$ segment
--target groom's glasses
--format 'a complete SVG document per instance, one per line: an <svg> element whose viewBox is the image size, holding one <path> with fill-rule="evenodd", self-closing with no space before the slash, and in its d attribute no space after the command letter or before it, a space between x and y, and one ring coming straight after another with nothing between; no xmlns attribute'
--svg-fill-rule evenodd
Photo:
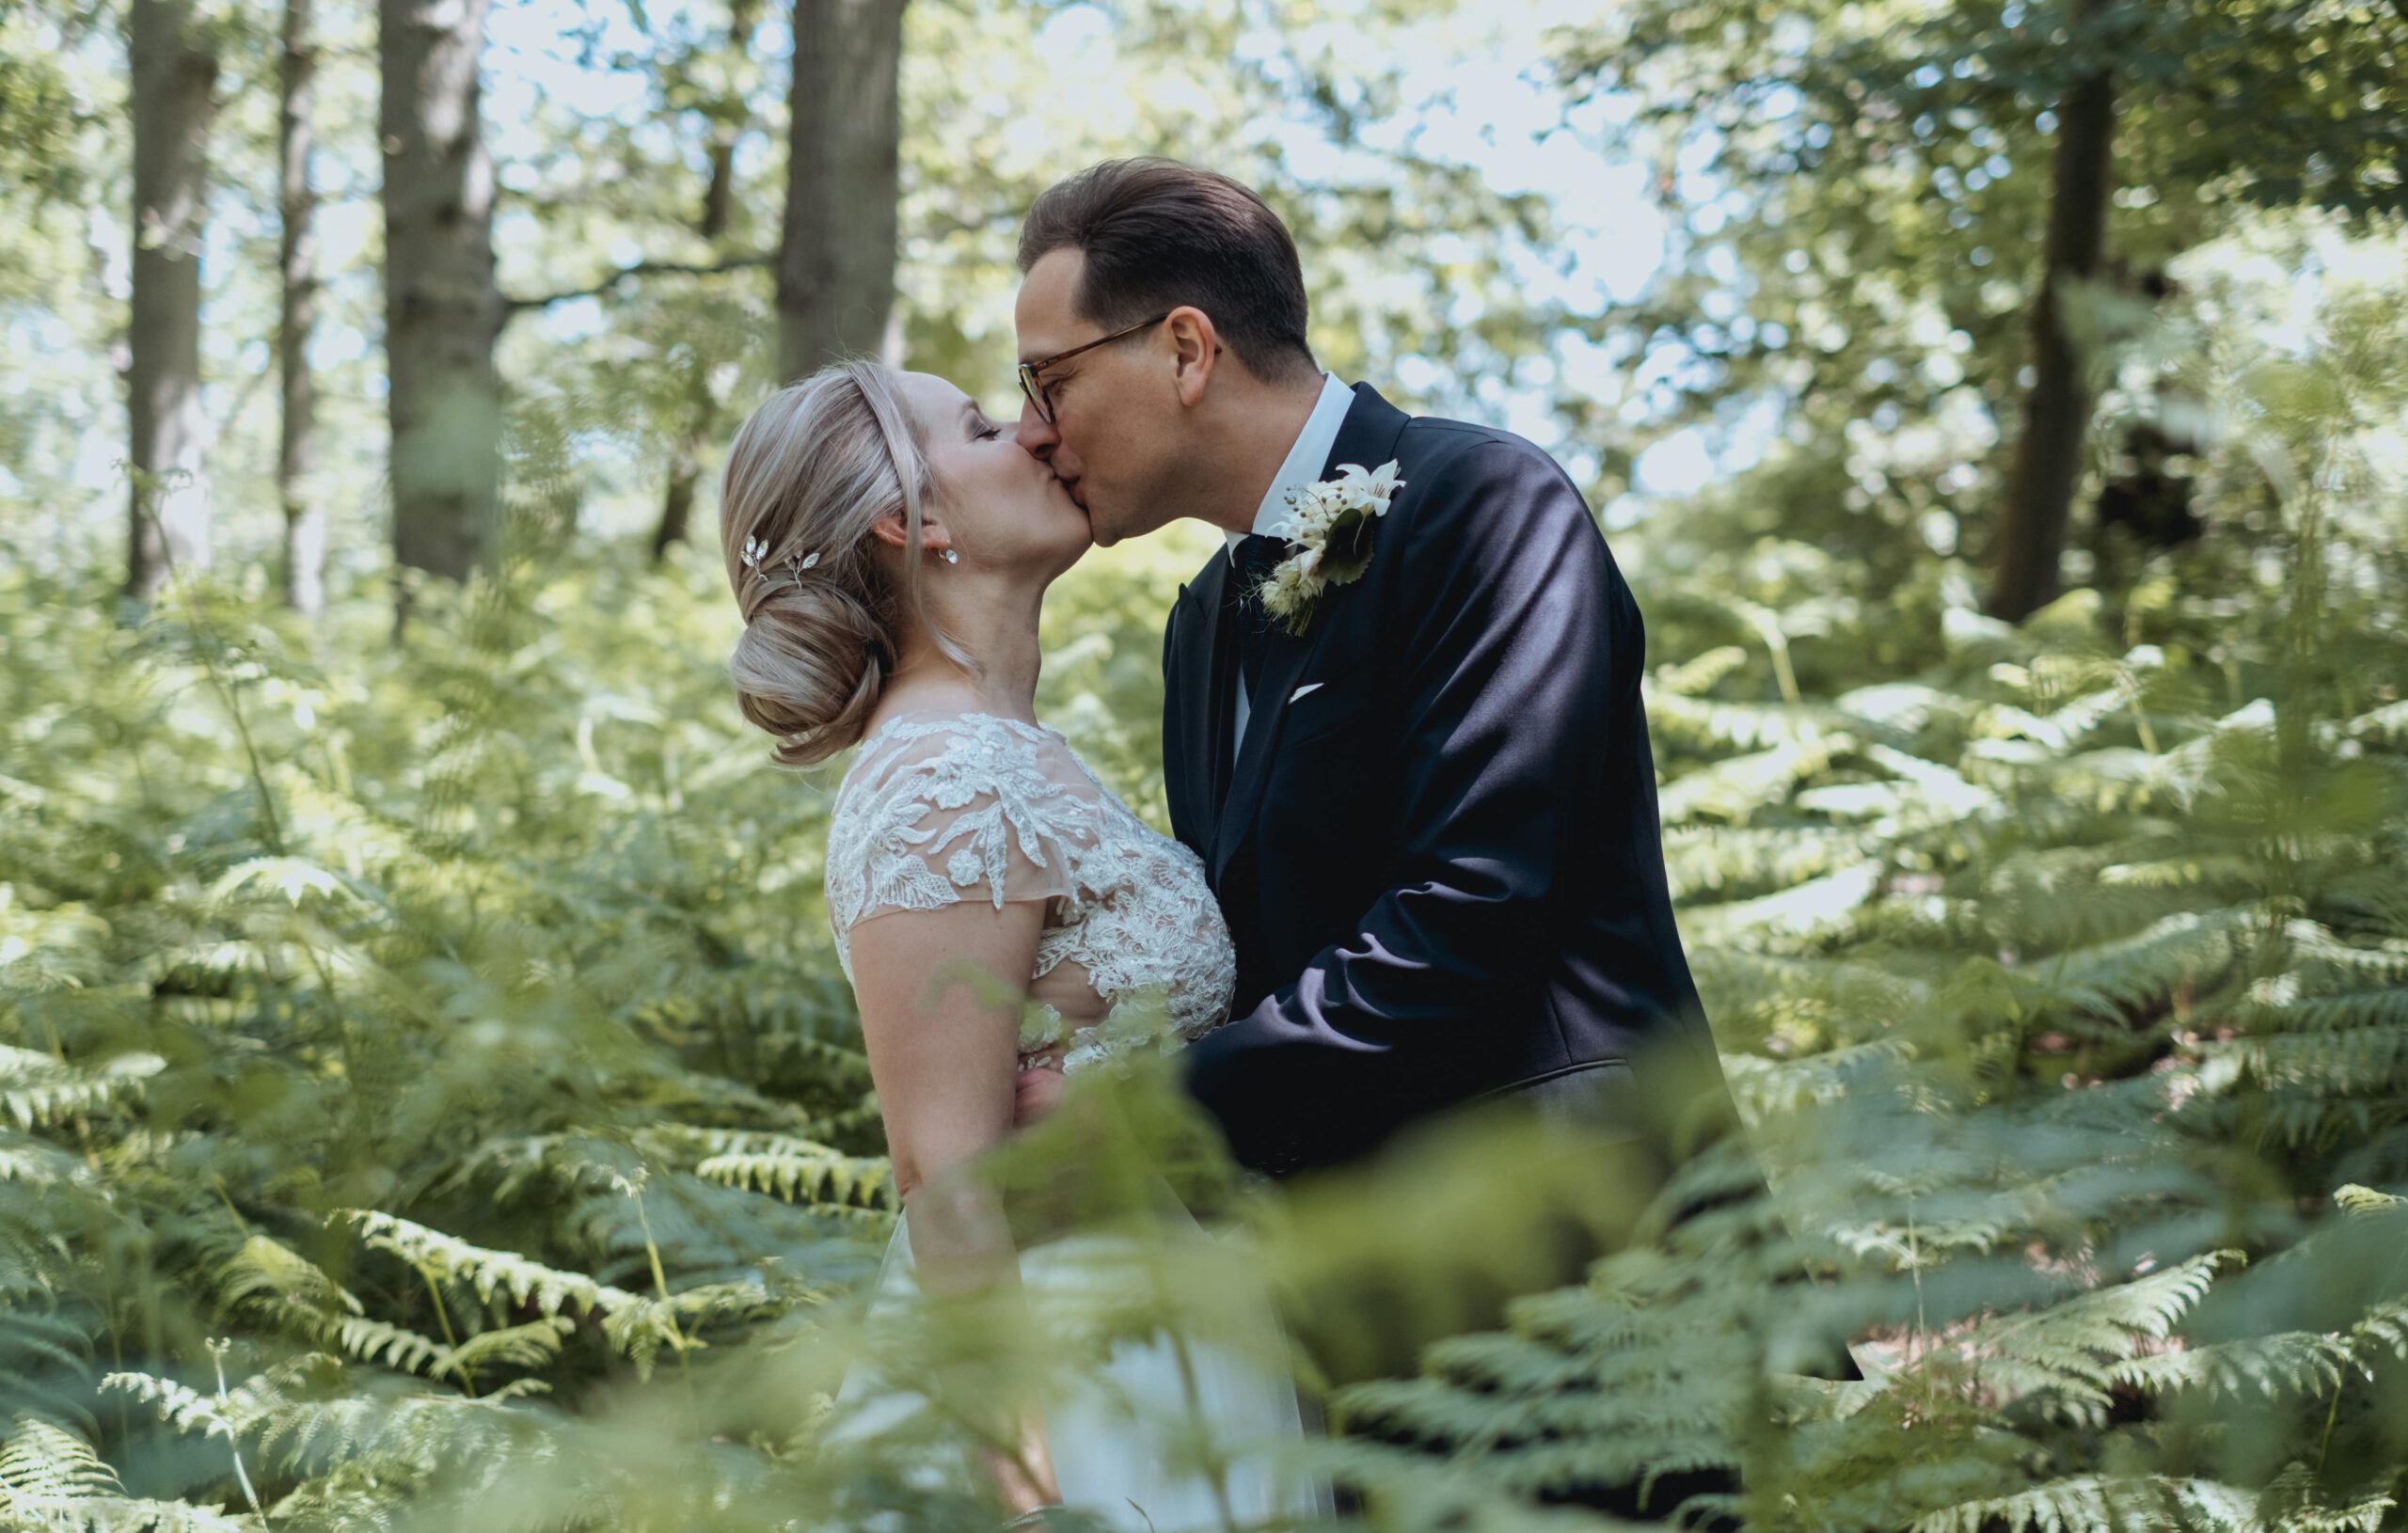
<svg viewBox="0 0 2408 1533"><path fill-rule="evenodd" d="M1017 371L1021 388L1041 420L1049 425L1055 421L1046 385L1038 378L1041 371L1080 354L1140 331L1167 319L1172 311L1165 312L1081 345L1032 362L1024 361L1018 364Z"/></svg>

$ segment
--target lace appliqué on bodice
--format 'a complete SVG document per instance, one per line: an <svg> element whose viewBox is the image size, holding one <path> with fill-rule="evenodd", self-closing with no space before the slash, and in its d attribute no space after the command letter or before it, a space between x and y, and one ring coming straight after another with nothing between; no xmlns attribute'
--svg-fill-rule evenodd
<svg viewBox="0 0 2408 1533"><path fill-rule="evenodd" d="M922 719L899 717L872 734L839 789L829 835L825 887L840 963L850 981L850 931L858 922L893 911L932 909L968 898L1049 900L1032 982L1075 961L1108 1011L1103 1019L1072 1034L1063 1063L1066 1072L1148 1042L1179 1046L1224 1022L1235 985L1235 951L1199 860L1189 848L1149 829L1088 770L1058 732L998 716L967 714ZM1164 997L1170 1037L1139 1024L1140 1000L1159 991Z"/></svg>

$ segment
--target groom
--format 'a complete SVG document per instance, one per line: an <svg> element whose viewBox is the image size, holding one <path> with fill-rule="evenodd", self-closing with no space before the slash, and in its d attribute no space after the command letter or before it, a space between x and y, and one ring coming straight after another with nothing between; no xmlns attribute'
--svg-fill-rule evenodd
<svg viewBox="0 0 2408 1533"><path fill-rule="evenodd" d="M1670 907L1641 689L1641 616L1577 489L1541 449L1502 430L1402 413L1366 383L1350 389L1317 366L1306 339L1307 297L1291 238L1261 198L1229 178L1171 161L1145 158L1101 164L1045 191L1026 216L1019 250L1020 444L1051 464L1106 545L1191 516L1224 529L1228 543L1182 590L1166 626L1164 751L1173 830L1204 861L1240 957L1233 1020L1185 1051L1189 1084L1245 1164L1279 1177L1358 1159L1413 1123L1472 1098L1508 1099L1613 1132L1639 1133L1643 1105L1673 1077L1723 1087ZM1327 582L1301 614L1266 611L1253 590L1297 550L1278 536L1292 490L1392 462L1401 485L1343 552L1369 555L1351 583Z"/></svg>

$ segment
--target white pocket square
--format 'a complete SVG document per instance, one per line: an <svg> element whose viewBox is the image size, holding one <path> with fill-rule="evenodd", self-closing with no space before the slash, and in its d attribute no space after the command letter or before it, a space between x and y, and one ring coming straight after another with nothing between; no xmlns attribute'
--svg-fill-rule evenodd
<svg viewBox="0 0 2408 1533"><path fill-rule="evenodd" d="M1321 682L1307 683L1296 688L1290 697L1289 703L1292 703L1326 685Z"/></svg>

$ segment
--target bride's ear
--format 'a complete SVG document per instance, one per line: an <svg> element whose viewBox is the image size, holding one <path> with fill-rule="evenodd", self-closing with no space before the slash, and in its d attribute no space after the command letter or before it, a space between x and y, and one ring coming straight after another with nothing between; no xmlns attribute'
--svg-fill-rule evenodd
<svg viewBox="0 0 2408 1533"><path fill-rule="evenodd" d="M907 548L909 540L903 513L898 509L878 518L872 525L871 535L884 545L899 550ZM940 521L924 509L921 529L921 550L925 556L941 557L953 546L949 532Z"/></svg>

